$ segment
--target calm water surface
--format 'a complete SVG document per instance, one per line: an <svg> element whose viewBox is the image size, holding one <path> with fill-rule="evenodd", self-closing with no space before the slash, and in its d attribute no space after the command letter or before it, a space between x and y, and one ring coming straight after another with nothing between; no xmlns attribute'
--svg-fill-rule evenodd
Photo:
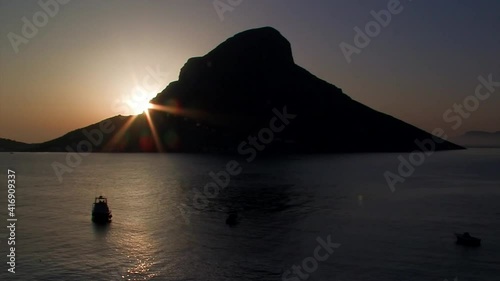
<svg viewBox="0 0 500 281"><path fill-rule="evenodd" d="M54 161L65 163L66 153L0 153L0 173L4 179L0 215L7 226L7 168L15 169L17 183L16 274L7 273L7 228L1 231L0 250L3 257L0 280L282 280L283 273L312 256L319 238L341 244L307 276L307 280L399 280L500 280L500 149L471 149L466 151L443 152L432 155L403 183L397 183L395 192L391 192L383 175L386 170L397 172L398 154L301 155L269 159L261 157L251 163L229 156L179 154L169 155L145 154L95 154L84 157L80 165L63 175L60 183L51 165ZM233 159L241 163L242 173L230 178L230 184L199 210L194 200L206 184L213 181L208 172L223 170L227 162ZM90 222L91 205L95 195L107 195L114 216L111 225L98 228ZM466 248L455 245L453 233L468 231L484 240L481 248ZM243 219L236 227L225 225L227 212L237 210ZM304 280L293 274L287 280Z"/></svg>

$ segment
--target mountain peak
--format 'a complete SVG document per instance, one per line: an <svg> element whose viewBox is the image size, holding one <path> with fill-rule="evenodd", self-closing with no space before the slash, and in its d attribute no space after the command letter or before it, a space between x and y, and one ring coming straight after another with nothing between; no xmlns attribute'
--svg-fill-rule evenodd
<svg viewBox="0 0 500 281"><path fill-rule="evenodd" d="M422 150L419 140L429 141L437 137L385 114L376 111L348 97L340 88L320 79L294 63L290 43L276 30L270 27L263 27L242 32L231 37L203 56L189 59L181 70L178 81L173 82L153 99L152 103L175 109L168 112L157 110L126 120L114 118L112 122L119 133L109 136L101 147L96 147L94 151L168 151L183 152L226 151L237 152L241 155L263 149L260 145L253 147L253 136L258 136L259 141L270 145L265 148L266 153L277 152L394 152ZM64 148L71 144L76 150L76 141L86 136L80 129L53 141L38 145L35 149L53 151L53 147ZM431 144L434 150L457 149L461 147L443 140ZM85 130L92 131L93 127L89 126Z"/></svg>
<svg viewBox="0 0 500 281"><path fill-rule="evenodd" d="M197 81L198 76L193 76L203 71L204 75L219 70L223 70L226 72L245 70L246 74L251 73L262 72L271 73L295 65L293 57L290 43L280 32L271 27L262 27L241 32L228 39L219 45L203 57L190 58L181 70L179 77L179 81L192 82Z"/></svg>
<svg viewBox="0 0 500 281"><path fill-rule="evenodd" d="M271 27L261 27L263 28L250 29L237 34L222 43L205 56L209 59L219 57L223 57L242 60L261 59L267 59L273 61L278 61L287 64L294 64L290 43L286 38L282 36L280 32Z"/></svg>

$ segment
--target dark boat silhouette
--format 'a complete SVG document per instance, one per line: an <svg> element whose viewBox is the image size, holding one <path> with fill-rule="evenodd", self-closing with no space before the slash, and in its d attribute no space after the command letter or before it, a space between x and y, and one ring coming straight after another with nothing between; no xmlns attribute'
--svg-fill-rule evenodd
<svg viewBox="0 0 500 281"><path fill-rule="evenodd" d="M95 202L93 203L92 214L92 221L95 223L101 223L99 224L107 223L111 222L112 215L107 202L107 198L102 196L100 196L95 198Z"/></svg>
<svg viewBox="0 0 500 281"><path fill-rule="evenodd" d="M464 234L455 233L455 235L457 239L456 243L460 245L476 247L481 245L481 239L471 236L468 232L462 233Z"/></svg>

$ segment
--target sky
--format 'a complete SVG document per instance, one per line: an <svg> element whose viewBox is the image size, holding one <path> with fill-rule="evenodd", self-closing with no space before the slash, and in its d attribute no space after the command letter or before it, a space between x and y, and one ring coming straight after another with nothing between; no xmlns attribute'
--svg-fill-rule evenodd
<svg viewBox="0 0 500 281"><path fill-rule="evenodd" d="M121 0L100 1L94 0L15 0L0 0L0 137L31 143L47 141L71 131L119 114L126 115L140 112L144 103L178 78L179 70L189 58L204 55L226 39L241 31L271 25L291 42L295 62L320 78L339 87L352 98L366 105L430 132L441 127L449 137L473 130L500 131L500 109L500 79L500 1L355 0L209 0L143 1ZM346 49L354 53L346 56Z"/></svg>

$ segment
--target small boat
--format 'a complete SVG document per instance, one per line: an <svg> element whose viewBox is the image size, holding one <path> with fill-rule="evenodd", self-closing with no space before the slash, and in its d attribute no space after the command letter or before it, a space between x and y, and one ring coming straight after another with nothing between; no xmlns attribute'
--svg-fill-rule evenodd
<svg viewBox="0 0 500 281"><path fill-rule="evenodd" d="M102 196L100 196L95 198L95 202L93 203L92 214L92 221L95 223L107 223L111 222L112 215L107 203L107 198Z"/></svg>
<svg viewBox="0 0 500 281"><path fill-rule="evenodd" d="M469 246L480 246L481 242L481 239L471 236L468 232L462 233L464 234L455 233L455 235L457 239L456 243L460 245Z"/></svg>

